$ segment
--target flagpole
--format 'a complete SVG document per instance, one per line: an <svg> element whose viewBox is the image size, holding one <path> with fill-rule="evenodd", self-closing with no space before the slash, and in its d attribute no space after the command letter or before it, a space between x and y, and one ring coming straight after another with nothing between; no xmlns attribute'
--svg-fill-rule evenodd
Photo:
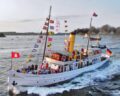
<svg viewBox="0 0 120 96"><path fill-rule="evenodd" d="M14 69L12 68L13 66L13 61L11 56L11 65L10 70Z"/></svg>
<svg viewBox="0 0 120 96"><path fill-rule="evenodd" d="M91 17L90 21L90 25L88 33L88 37L87 48L86 54L88 55L89 45L90 39L90 35L92 24L92 22L93 18Z"/></svg>
<svg viewBox="0 0 120 96"><path fill-rule="evenodd" d="M12 69L12 58L11 60L11 71Z"/></svg>
<svg viewBox="0 0 120 96"><path fill-rule="evenodd" d="M48 26L46 34L45 43L43 55L42 62L44 60L46 48L47 44L48 34L49 29L49 25L51 14L52 5L51 7L50 5L49 15L48 22Z"/></svg>

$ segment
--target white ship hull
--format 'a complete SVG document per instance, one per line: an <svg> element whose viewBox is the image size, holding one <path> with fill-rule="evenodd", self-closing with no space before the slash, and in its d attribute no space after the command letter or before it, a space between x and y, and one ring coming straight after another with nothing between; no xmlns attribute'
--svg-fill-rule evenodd
<svg viewBox="0 0 120 96"><path fill-rule="evenodd" d="M94 70L102 66L110 60L108 59L107 59L103 61L102 62L87 66L86 66L82 68L73 70L60 73L48 74L46 74L42 75L44 74L37 75L31 74L18 73L15 71L11 70L9 73L9 78L8 80L9 84L12 84L14 80L17 85L28 86L44 86L51 85L57 83L63 82L71 79L74 78L79 75L83 73L84 72L85 72L89 71ZM14 76L12 75L15 74Z"/></svg>

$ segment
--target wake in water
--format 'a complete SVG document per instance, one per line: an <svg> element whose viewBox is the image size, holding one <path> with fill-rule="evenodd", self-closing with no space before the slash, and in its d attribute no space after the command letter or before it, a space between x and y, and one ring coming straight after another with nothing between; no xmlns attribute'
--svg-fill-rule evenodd
<svg viewBox="0 0 120 96"><path fill-rule="evenodd" d="M115 60L117 61L114 61L107 66L104 66L104 68L97 69L97 70L82 74L78 77L74 79L67 83L65 83L61 85L59 84L55 86L49 87L36 87L38 86L34 87L21 87L28 91L28 94L35 93L40 95L41 96L45 96L49 94L62 93L64 91L68 91L72 89L79 89L89 86L96 85L100 82L104 82L104 81L112 79L113 76L117 74L117 75L119 74L120 76L120 60ZM16 90L17 93L20 90Z"/></svg>

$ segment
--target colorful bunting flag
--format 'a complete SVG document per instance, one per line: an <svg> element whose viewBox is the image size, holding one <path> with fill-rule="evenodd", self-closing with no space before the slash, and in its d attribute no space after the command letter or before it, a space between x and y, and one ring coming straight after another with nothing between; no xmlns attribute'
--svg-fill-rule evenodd
<svg viewBox="0 0 120 96"><path fill-rule="evenodd" d="M49 49L48 48L48 52L51 52L53 50Z"/></svg>
<svg viewBox="0 0 120 96"><path fill-rule="evenodd" d="M32 61L31 58L27 58L26 61L26 63L28 63Z"/></svg>
<svg viewBox="0 0 120 96"><path fill-rule="evenodd" d="M58 32L60 28L60 23L57 19L56 21L56 32Z"/></svg>
<svg viewBox="0 0 120 96"><path fill-rule="evenodd" d="M26 62L27 63L28 63L32 61L31 57L32 59L32 54L31 54L27 57Z"/></svg>
<svg viewBox="0 0 120 96"><path fill-rule="evenodd" d="M41 35L39 35L39 38L43 38L43 36Z"/></svg>
<svg viewBox="0 0 120 96"><path fill-rule="evenodd" d="M48 32L48 35L52 35L52 32Z"/></svg>
<svg viewBox="0 0 120 96"><path fill-rule="evenodd" d="M68 30L65 30L65 32L68 32Z"/></svg>
<svg viewBox="0 0 120 96"><path fill-rule="evenodd" d="M52 40L52 38L49 37L48 40L50 43Z"/></svg>
<svg viewBox="0 0 120 96"><path fill-rule="evenodd" d="M54 23L54 20L49 20L49 23Z"/></svg>
<svg viewBox="0 0 120 96"><path fill-rule="evenodd" d="M67 20L66 20L63 22L67 23Z"/></svg>
<svg viewBox="0 0 120 96"><path fill-rule="evenodd" d="M43 26L43 29L46 30L47 30L48 27L47 26Z"/></svg>
<svg viewBox="0 0 120 96"><path fill-rule="evenodd" d="M56 21L56 27L59 27L60 25L60 23L57 19Z"/></svg>
<svg viewBox="0 0 120 96"><path fill-rule="evenodd" d="M35 49L33 49L32 52L37 52L37 50Z"/></svg>
<svg viewBox="0 0 120 96"><path fill-rule="evenodd" d="M50 26L50 29L53 30L54 30L54 26Z"/></svg>
<svg viewBox="0 0 120 96"><path fill-rule="evenodd" d="M38 38L37 43L41 43L41 40L39 39Z"/></svg>
<svg viewBox="0 0 120 96"><path fill-rule="evenodd" d="M66 24L65 27L68 27Z"/></svg>
<svg viewBox="0 0 120 96"><path fill-rule="evenodd" d="M59 32L59 29L56 29L56 32Z"/></svg>
<svg viewBox="0 0 120 96"><path fill-rule="evenodd" d="M45 22L45 25L48 26L48 24L49 23Z"/></svg>
<svg viewBox="0 0 120 96"><path fill-rule="evenodd" d="M40 45L36 44L35 43L34 48L38 48L39 46Z"/></svg>
<svg viewBox="0 0 120 96"><path fill-rule="evenodd" d="M51 45L53 44L49 43L48 42L47 47L51 47Z"/></svg>
<svg viewBox="0 0 120 96"><path fill-rule="evenodd" d="M50 18L46 18L46 21L50 20L48 19Z"/></svg>
<svg viewBox="0 0 120 96"><path fill-rule="evenodd" d="M54 32L48 32L48 35L54 35Z"/></svg>
<svg viewBox="0 0 120 96"><path fill-rule="evenodd" d="M65 24L64 28L65 26L65 32L68 32L67 27L68 29L67 20L64 20Z"/></svg>

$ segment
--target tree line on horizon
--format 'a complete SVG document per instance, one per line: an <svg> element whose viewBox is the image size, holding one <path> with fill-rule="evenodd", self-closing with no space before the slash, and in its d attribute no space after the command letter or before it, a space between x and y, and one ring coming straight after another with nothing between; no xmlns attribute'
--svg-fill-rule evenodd
<svg viewBox="0 0 120 96"><path fill-rule="evenodd" d="M80 28L82 29L79 28L74 30L73 32L75 32L77 34L85 34L89 32L91 32L91 34L100 34L98 33L103 34L120 34L120 27L114 27L107 24L105 25L104 25L99 28L97 28L93 26L90 28Z"/></svg>
<svg viewBox="0 0 120 96"><path fill-rule="evenodd" d="M83 35L89 32L92 34L100 34L98 33L103 34L115 34L120 35L120 26L118 27L114 27L107 24L102 26L98 28L97 28L93 26L90 28L79 28L72 31L73 32L77 34L79 34ZM2 35L39 35L40 32L26 32L25 33L21 32L23 33L19 32L20 33L14 32L0 32L0 37L5 37ZM59 32L55 34L54 32L49 32L51 35L55 35L53 34L58 35L71 34L69 33ZM46 34L44 33L43 33L41 34Z"/></svg>

